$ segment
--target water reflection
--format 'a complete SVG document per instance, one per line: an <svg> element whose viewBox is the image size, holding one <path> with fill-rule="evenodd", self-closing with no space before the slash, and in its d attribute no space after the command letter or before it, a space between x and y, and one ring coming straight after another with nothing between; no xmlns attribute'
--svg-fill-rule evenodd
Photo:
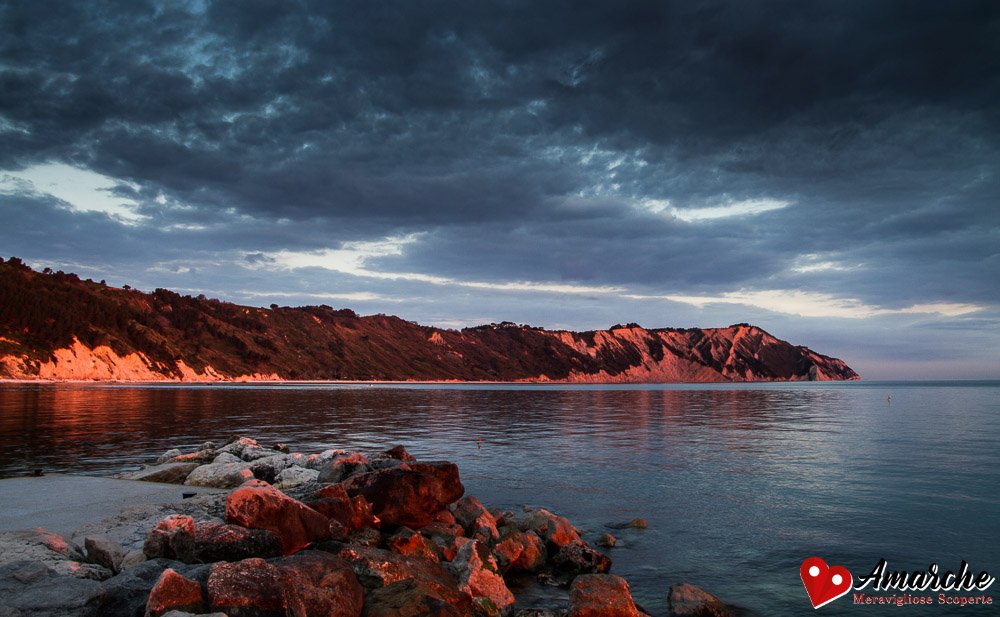
<svg viewBox="0 0 1000 617"><path fill-rule="evenodd" d="M499 506L544 505L566 514L593 534L606 522L642 516L651 522L647 532L622 532L623 548L614 550L615 571L628 577L639 600L656 614L665 614L664 594L669 583L688 578L743 604L754 614L800 614L804 608L796 572L802 557L817 552L860 572L883 556L910 567L926 567L928 560L965 560L1000 571L1000 458L996 446L1000 432L1000 388L995 384L961 385L797 384L768 386L643 388L505 387L312 387L278 386L190 387L0 386L0 475L18 475L32 468L104 474L139 464L164 450L247 433L307 451L335 447L380 449L401 442L423 459L446 458L458 462L469 492ZM851 611L848 604L823 608L832 615ZM891 408L884 404L888 390L894 395Z"/></svg>

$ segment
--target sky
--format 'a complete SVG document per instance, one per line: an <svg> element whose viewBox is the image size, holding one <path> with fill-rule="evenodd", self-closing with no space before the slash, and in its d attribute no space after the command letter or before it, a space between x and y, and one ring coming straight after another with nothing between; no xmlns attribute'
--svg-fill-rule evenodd
<svg viewBox="0 0 1000 617"><path fill-rule="evenodd" d="M452 328L502 321L580 330L636 322L647 327L716 327L749 321L784 339L845 360L866 379L1000 378L1000 5L992 1L764 2L391 1L67 2L0 0L0 255L147 290L161 287L253 305L325 304Z"/></svg>

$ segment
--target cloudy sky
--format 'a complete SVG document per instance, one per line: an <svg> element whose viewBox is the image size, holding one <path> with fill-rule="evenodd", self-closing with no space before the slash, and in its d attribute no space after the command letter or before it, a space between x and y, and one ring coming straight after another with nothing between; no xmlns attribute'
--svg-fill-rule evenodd
<svg viewBox="0 0 1000 617"><path fill-rule="evenodd" d="M0 14L0 254L141 289L164 287L258 305L329 304L452 328L504 320L556 328L593 329L633 321L649 327L718 326L750 321L785 339L843 358L866 378L1000 378L1000 12L996 2L538 2L325 1L57 2L3 0Z"/></svg>

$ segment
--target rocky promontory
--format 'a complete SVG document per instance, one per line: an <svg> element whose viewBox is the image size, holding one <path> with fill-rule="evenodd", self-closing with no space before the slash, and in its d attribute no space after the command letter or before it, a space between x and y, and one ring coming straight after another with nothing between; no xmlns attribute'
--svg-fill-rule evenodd
<svg viewBox="0 0 1000 617"><path fill-rule="evenodd" d="M0 533L0 617L44 616L175 617L202 615L238 617L319 616L342 617L495 617L504 616L638 617L647 613L633 601L628 582L610 573L612 561L565 518L543 508L525 506L517 512L492 509L466 493L455 464L444 461L417 461L402 445L374 454L331 449L311 454L293 453L280 444L267 448L251 438L238 438L224 444L206 443L193 452L170 450L145 469L121 474L120 478L219 488L171 504L131 506L109 519L84 526L66 538L42 529ZM729 615L732 609L696 587L678 584L668 592L672 615Z"/></svg>

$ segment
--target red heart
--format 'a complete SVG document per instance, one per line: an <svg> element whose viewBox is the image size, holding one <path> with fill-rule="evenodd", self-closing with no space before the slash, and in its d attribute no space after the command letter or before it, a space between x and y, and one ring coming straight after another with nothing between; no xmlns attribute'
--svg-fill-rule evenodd
<svg viewBox="0 0 1000 617"><path fill-rule="evenodd" d="M851 589L853 584L853 578L850 572L843 566L828 566L823 559L814 556L805 560L800 567L800 576L814 609L817 609L848 593Z"/></svg>

